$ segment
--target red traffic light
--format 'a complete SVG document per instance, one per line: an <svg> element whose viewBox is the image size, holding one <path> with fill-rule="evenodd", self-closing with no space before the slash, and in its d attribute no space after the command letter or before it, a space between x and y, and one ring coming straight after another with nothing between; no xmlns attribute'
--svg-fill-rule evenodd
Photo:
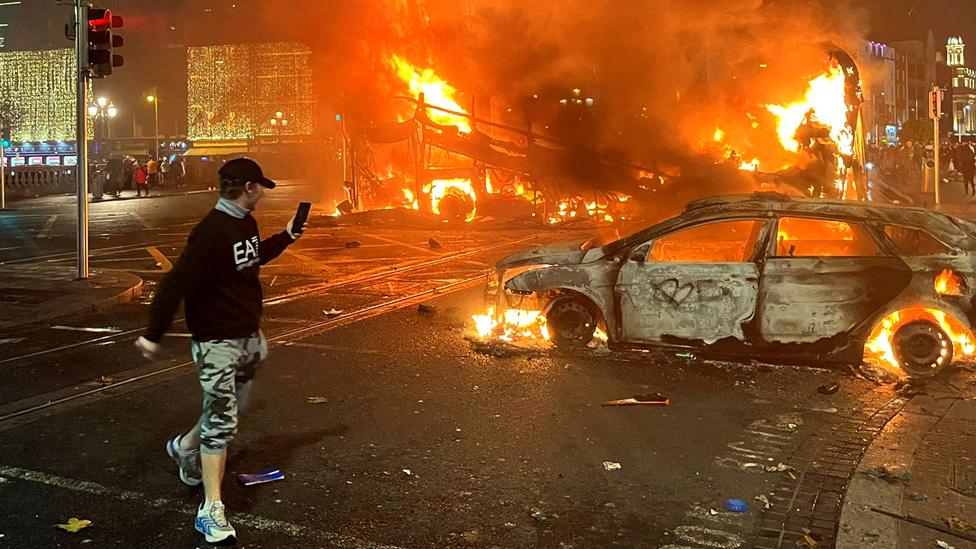
<svg viewBox="0 0 976 549"><path fill-rule="evenodd" d="M111 29L113 25L113 17L110 9L106 8L89 8L88 13L88 23L91 31L98 31ZM121 16L119 19L121 24Z"/></svg>

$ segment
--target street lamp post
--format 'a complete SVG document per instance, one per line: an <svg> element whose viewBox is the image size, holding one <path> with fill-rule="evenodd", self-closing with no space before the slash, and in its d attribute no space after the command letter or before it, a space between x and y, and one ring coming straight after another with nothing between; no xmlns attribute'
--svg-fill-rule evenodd
<svg viewBox="0 0 976 549"><path fill-rule="evenodd" d="M154 110L155 130L154 128L155 142L155 157L158 162L159 158L159 137L158 114L158 96L154 95L148 95L146 98L147 101L153 104Z"/></svg>
<svg viewBox="0 0 976 549"><path fill-rule="evenodd" d="M276 144L280 144L280 138L282 130L288 125L288 120L284 117L284 113L281 111L276 111L273 118L270 119L270 124L275 130L276 140Z"/></svg>
<svg viewBox="0 0 976 549"><path fill-rule="evenodd" d="M101 118L103 127L102 138L108 140L111 136L111 120L118 115L118 110L111 101L104 97L98 97L96 102L88 106L87 111L89 116L94 120ZM100 145L97 150L100 155L103 155ZM96 134L96 142L100 141Z"/></svg>

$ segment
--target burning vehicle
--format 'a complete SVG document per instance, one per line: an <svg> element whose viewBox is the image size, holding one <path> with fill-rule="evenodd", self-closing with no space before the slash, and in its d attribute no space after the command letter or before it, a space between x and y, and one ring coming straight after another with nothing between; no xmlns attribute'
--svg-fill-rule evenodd
<svg viewBox="0 0 976 549"><path fill-rule="evenodd" d="M877 360L912 376L931 376L957 358L972 356L976 265L976 224L927 209L794 197L772 192L707 198L689 203L682 214L603 246L593 242L550 245L501 259L490 289L494 305L488 314L475 318L480 333L508 340L543 337L558 346L586 346L602 326L610 349L664 348L685 350L717 358L754 358L777 363L861 363L864 359Z"/></svg>

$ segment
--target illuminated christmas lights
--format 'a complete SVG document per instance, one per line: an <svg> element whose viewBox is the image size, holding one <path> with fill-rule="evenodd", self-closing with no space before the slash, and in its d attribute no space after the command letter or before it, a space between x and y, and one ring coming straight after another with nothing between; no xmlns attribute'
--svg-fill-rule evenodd
<svg viewBox="0 0 976 549"><path fill-rule="evenodd" d="M223 140L248 139L256 136L309 135L314 131L313 117L315 98L309 48L299 43L276 43L244 44L197 47L189 47L187 52L188 72L188 137L192 140ZM270 124L276 112L282 112L288 125Z"/></svg>
<svg viewBox="0 0 976 549"><path fill-rule="evenodd" d="M13 116L11 122L11 136L14 141L29 141L74 140L76 130L75 105L75 77L76 65L74 49L60 49L56 50L0 52L0 101L10 100L13 108Z"/></svg>

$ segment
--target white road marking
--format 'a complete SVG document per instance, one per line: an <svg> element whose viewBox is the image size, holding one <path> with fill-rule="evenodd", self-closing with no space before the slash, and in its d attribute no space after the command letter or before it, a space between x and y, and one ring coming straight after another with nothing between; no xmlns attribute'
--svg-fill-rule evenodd
<svg viewBox="0 0 976 549"><path fill-rule="evenodd" d="M60 325L51 326L50 329L58 330L83 332L98 333L119 333L123 331L118 328L106 328L84 327L76 327Z"/></svg>
<svg viewBox="0 0 976 549"><path fill-rule="evenodd" d="M166 498L152 498L149 494L115 488L96 483L66 478L46 473L8 466L0 466L0 476L27 481L124 502L128 504L143 504L155 509L180 512L190 515L196 512L196 506L186 504ZM357 549L399 549L395 546L379 544L351 536L324 531L292 523L245 513L231 513L230 516L234 523L258 530L304 539L309 538L327 542L336 546Z"/></svg>
<svg viewBox="0 0 976 549"><path fill-rule="evenodd" d="M10 338L0 339L0 345L5 344L12 344L21 342L26 340L26 338L22 337L18 338Z"/></svg>
<svg viewBox="0 0 976 549"><path fill-rule="evenodd" d="M137 213L132 211L128 211L127 213L134 218L141 224L142 224L144 228L151 230L156 229L153 225L148 222L144 217Z"/></svg>
<svg viewBox="0 0 976 549"><path fill-rule="evenodd" d="M157 247L151 246L145 249L150 253L157 262L160 268L164 272L169 272L172 268L172 264L160 250Z"/></svg>
<svg viewBox="0 0 976 549"><path fill-rule="evenodd" d="M52 229L54 224L60 215L56 214L49 216L38 235L38 238L47 238L50 236L49 233Z"/></svg>

